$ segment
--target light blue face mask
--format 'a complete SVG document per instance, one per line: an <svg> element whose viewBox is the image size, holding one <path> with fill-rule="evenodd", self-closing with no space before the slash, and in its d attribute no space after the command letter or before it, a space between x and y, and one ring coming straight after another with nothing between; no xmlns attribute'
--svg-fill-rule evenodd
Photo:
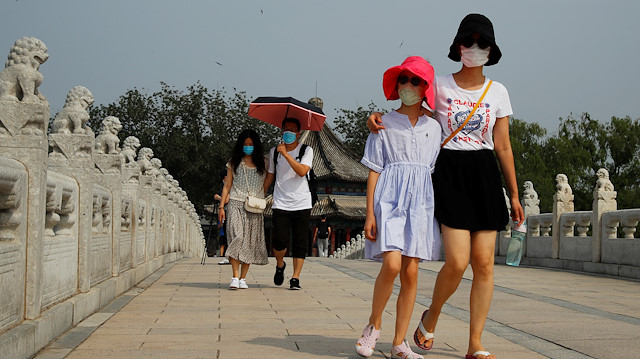
<svg viewBox="0 0 640 359"><path fill-rule="evenodd" d="M284 131L283 136L282 134L282 139L285 144L291 144L295 142L296 138L296 133L294 132L288 131Z"/></svg>
<svg viewBox="0 0 640 359"><path fill-rule="evenodd" d="M243 146L243 153L246 155L251 155L254 151L254 146Z"/></svg>

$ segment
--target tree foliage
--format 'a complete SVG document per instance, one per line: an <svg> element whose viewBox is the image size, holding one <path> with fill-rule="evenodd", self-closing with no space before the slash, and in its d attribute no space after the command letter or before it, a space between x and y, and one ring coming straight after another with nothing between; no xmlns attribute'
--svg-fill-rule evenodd
<svg viewBox="0 0 640 359"><path fill-rule="evenodd" d="M279 130L273 126L247 116L249 102L245 93L234 90L230 93L224 90L210 90L199 83L189 86L185 92L161 82L161 90L150 95L138 89L129 90L114 103L91 108L89 125L95 130L99 128L99 123L107 116L117 116L124 127L119 134L121 141L128 136L135 136L139 138L142 146L151 148L172 176L178 181L201 214L204 204L211 204L214 193L219 193L221 186L219 174L230 157L230 152L238 135L243 129L252 128L259 133L266 149L274 146Z"/></svg>
<svg viewBox="0 0 640 359"><path fill-rule="evenodd" d="M355 153L360 155L364 153L364 149L369 132L366 123L369 115L375 112L379 112L384 113L388 111L378 108L372 101L366 109L360 106L356 110L340 109L336 110L339 112L338 116L335 120L335 130L343 136L345 145Z"/></svg>
<svg viewBox="0 0 640 359"><path fill-rule="evenodd" d="M552 212L552 197L556 190L555 176L560 173L566 174L574 193L575 210L588 210L592 208L593 194L596 184L596 172L601 168L607 169L618 194L617 198L618 208L640 208L640 182L638 174L640 170L640 120L633 121L628 117L623 118L613 117L609 123L603 124L595 120L586 112L576 118L572 115L565 118L560 118L557 132L545 138L545 131L536 124L530 124L517 120L511 121L510 132L519 187L527 180L532 181L541 201L541 212Z"/></svg>

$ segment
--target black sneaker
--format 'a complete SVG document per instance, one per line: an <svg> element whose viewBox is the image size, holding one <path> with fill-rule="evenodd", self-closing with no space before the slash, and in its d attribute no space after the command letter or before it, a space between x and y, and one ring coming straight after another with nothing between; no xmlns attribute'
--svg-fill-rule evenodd
<svg viewBox="0 0 640 359"><path fill-rule="evenodd" d="M293 290L299 290L301 289L300 284L300 282L298 278L291 278L290 281L290 289Z"/></svg>
<svg viewBox="0 0 640 359"><path fill-rule="evenodd" d="M286 266L286 262L284 262L282 267L278 267L276 263L276 270L274 276L274 284L278 286L282 285L284 281L284 273Z"/></svg>

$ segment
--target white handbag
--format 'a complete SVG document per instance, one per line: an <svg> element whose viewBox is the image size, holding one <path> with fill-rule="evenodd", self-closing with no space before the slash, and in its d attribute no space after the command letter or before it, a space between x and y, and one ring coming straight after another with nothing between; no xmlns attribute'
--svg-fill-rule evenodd
<svg viewBox="0 0 640 359"><path fill-rule="evenodd" d="M245 180L247 185L247 190L248 194L244 204L244 209L248 212L262 214L266 208L266 200L262 198L259 198L250 194L249 189L248 181L246 173L246 169L243 166L243 171L245 176Z"/></svg>

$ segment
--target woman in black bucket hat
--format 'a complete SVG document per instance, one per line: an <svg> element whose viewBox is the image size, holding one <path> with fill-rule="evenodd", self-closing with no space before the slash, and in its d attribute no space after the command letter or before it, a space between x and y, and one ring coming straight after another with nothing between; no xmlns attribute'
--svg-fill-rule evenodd
<svg viewBox="0 0 640 359"><path fill-rule="evenodd" d="M513 114L507 90L502 84L489 80L483 73L483 67L498 63L502 54L495 40L493 25L487 17L479 14L469 14L462 20L447 57L462 64L462 69L456 73L444 76L436 76L435 87L435 107L432 112L441 125L443 141L433 176L435 204L435 216L440 223L445 251L445 263L439 273L434 287L431 306L423 314L414 338L417 345L424 350L432 349L435 329L442 308L448 299L456 290L469 263L474 271L470 297L470 333L466 359L496 359L481 345L481 337L491 303L494 285L493 277L496 231L504 230L509 220L509 214L504 199L500 177L501 169L510 195L511 214L514 224L520 224L525 218L519 199L513 156L509 135L509 116ZM382 129L379 113L374 113L369 117L368 126L373 132Z"/></svg>

